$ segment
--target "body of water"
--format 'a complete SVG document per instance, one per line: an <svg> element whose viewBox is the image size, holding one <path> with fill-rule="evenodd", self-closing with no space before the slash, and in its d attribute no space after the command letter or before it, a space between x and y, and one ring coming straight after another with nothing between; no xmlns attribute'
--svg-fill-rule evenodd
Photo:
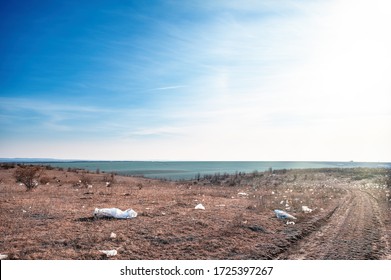
<svg viewBox="0 0 391 280"><path fill-rule="evenodd" d="M45 163L56 167L69 168L79 168L94 171L98 170L106 172L114 172L121 175L142 176L150 178L162 178L171 180L192 179L200 174L200 176L226 173L233 174L236 172L243 172L248 173L256 171L265 171L271 169L296 169L319 168L347 168L352 167L387 168L391 168L391 163L355 162L307 162L285 161L191 161L75 161L69 162L63 161L61 162L49 162Z"/></svg>

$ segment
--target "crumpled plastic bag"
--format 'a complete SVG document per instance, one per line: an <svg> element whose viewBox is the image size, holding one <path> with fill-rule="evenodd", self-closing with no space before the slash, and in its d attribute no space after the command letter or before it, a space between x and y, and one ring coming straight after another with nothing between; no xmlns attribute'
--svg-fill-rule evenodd
<svg viewBox="0 0 391 280"><path fill-rule="evenodd" d="M297 219L297 218L289 214L284 211L280 210L274 210L275 213L278 219Z"/></svg>
<svg viewBox="0 0 391 280"><path fill-rule="evenodd" d="M201 210L205 210L205 207L201 204L197 204L199 205L196 205L194 209Z"/></svg>
<svg viewBox="0 0 391 280"><path fill-rule="evenodd" d="M113 249L114 250L99 250L100 252L107 255L108 257L117 255L118 251L117 253L117 250Z"/></svg>
<svg viewBox="0 0 391 280"><path fill-rule="evenodd" d="M100 208L95 208L94 213L94 217L100 218L104 217L122 219L129 219L137 217L137 212L132 209L128 209L124 211L121 210L117 208L104 208L98 209Z"/></svg>
<svg viewBox="0 0 391 280"><path fill-rule="evenodd" d="M305 213L310 213L314 210L311 209L307 206L302 206L302 211Z"/></svg>

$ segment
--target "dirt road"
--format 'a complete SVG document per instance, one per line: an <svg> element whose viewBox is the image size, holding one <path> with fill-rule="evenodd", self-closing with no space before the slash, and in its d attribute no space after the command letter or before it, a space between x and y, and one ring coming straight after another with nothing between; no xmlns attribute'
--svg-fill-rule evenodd
<svg viewBox="0 0 391 280"><path fill-rule="evenodd" d="M367 260L370 259L390 259L390 253L389 234L383 221L382 210L377 198L367 191L353 188L348 190L348 193L330 217L319 229L314 231L283 253L279 255L278 259L345 259Z"/></svg>

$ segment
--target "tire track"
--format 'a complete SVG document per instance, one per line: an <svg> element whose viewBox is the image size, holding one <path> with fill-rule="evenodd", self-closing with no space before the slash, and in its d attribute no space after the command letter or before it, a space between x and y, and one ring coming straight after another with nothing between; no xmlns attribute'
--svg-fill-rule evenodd
<svg viewBox="0 0 391 280"><path fill-rule="evenodd" d="M335 260L340 259L354 259L358 260L375 259L380 259L390 254L389 245L387 239L387 232L384 224L382 221L380 208L376 199L369 193L356 189L348 189L348 194L330 218L328 222L317 230L295 244L279 256L279 259L331 259Z"/></svg>

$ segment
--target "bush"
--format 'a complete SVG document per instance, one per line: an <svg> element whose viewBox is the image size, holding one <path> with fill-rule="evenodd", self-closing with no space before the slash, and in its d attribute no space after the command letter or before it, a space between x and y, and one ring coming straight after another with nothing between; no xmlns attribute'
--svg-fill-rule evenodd
<svg viewBox="0 0 391 280"><path fill-rule="evenodd" d="M35 188L39 185L39 179L42 173L42 171L41 167L37 166L20 166L15 170L14 175L14 179L15 177L16 181L21 183L25 185L27 189L27 191L31 190Z"/></svg>
<svg viewBox="0 0 391 280"><path fill-rule="evenodd" d="M44 185L49 183L50 182L50 178L46 176L44 176L40 178L39 181L40 183Z"/></svg>
<svg viewBox="0 0 391 280"><path fill-rule="evenodd" d="M389 169L387 170L386 179L386 185L390 190L391 188L391 169Z"/></svg>
<svg viewBox="0 0 391 280"><path fill-rule="evenodd" d="M92 185L92 179L91 177L86 175L87 174L83 174L80 179L80 181L79 181L82 186L87 188L90 185Z"/></svg>

